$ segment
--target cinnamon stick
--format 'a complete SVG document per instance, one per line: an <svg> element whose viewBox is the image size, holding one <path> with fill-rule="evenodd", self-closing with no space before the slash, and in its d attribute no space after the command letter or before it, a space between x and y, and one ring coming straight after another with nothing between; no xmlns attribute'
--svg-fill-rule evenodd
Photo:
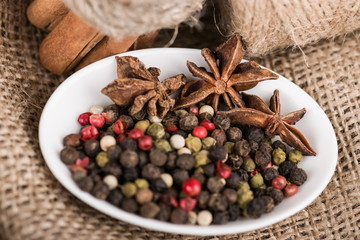
<svg viewBox="0 0 360 240"><path fill-rule="evenodd" d="M150 48L153 44L156 38L157 37L160 30L155 30L157 31L150 32L146 34L141 35L141 36L136 40L131 48L133 50L137 50L141 49Z"/></svg>

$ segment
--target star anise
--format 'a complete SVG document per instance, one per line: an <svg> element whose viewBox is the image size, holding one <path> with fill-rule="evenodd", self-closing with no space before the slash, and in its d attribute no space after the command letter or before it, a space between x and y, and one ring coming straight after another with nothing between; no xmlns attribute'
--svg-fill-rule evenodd
<svg viewBox="0 0 360 240"><path fill-rule="evenodd" d="M161 82L159 81L158 77L160 74L160 69L153 67L146 69L145 65L136 57L128 56L116 57L117 65L117 74L118 78L104 88L103 88L101 92L109 97L117 104L123 106L132 105L130 114L133 115L139 112L147 103L147 112L150 117L158 115L162 119L169 110L173 108L176 101L169 96L172 94L186 83L186 79L185 75L181 74L168 78Z"/></svg>
<svg viewBox="0 0 360 240"><path fill-rule="evenodd" d="M202 49L201 53L213 73L208 72L205 68L199 67L193 62L187 62L187 66L190 72L196 77L202 79L188 82L183 89L179 98L179 102L176 106L177 109L187 107L200 101L206 98L210 101L213 108L217 112L220 96L221 96L227 106L231 109L236 105L241 108L245 106L241 97L238 91L245 90L254 87L258 82L278 78L278 76L269 70L261 68L258 64L253 61L241 63L240 62L244 55L244 51L240 36L236 33L234 36L216 48L214 52L207 48Z"/></svg>
<svg viewBox="0 0 360 240"><path fill-rule="evenodd" d="M302 133L291 125L293 125L303 117L306 112L305 108L284 115L280 115L280 111L281 107L279 97L279 91L276 89L270 100L270 109L268 106L262 99L254 95L250 95L243 93L243 98L248 108L239 108L218 113L223 113L229 116L232 124L247 124L265 129L266 134L271 135L279 135L284 142L300 151L305 155L316 155L316 152L311 147L309 143Z"/></svg>

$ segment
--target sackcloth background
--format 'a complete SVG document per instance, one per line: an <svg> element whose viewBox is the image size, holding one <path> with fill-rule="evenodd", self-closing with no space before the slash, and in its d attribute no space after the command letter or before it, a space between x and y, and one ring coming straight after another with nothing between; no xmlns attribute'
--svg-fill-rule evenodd
<svg viewBox="0 0 360 240"><path fill-rule="evenodd" d="M51 239L175 239L302 239L360 239L360 186L359 182L360 170L360 85L360 31L354 31L337 37L308 44L300 49L291 47L258 58L246 57L254 60L284 76L298 85L319 103L329 118L334 128L338 144L338 163L333 178L320 196L306 208L295 215L276 224L254 231L241 234L207 237L199 237L175 235L147 230L109 217L91 208L73 196L56 180L47 167L39 149L38 136L38 125L42 110L47 100L56 88L66 77L53 75L44 69L40 64L37 50L45 34L31 25L28 21L25 14L29 1L0 0L0 171L0 240ZM201 31L181 25L175 43L171 46L198 48L215 46L223 40L212 21L208 21ZM155 46L161 46L172 37L172 30L162 32Z"/></svg>

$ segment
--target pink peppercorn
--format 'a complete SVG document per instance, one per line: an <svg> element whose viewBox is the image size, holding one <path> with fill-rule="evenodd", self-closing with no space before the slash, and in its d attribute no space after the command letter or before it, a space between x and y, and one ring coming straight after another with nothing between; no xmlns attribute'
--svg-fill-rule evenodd
<svg viewBox="0 0 360 240"><path fill-rule="evenodd" d="M192 132L192 135L201 139L204 139L207 135L208 133L206 128L202 126L198 126L194 128Z"/></svg>
<svg viewBox="0 0 360 240"><path fill-rule="evenodd" d="M89 157L85 157L82 159L79 158L77 159L75 164L84 168L86 168L88 166L89 162Z"/></svg>
<svg viewBox="0 0 360 240"><path fill-rule="evenodd" d="M114 131L117 135L124 134L125 134L127 130L127 126L125 122L122 120L121 119L117 120L114 124Z"/></svg>
<svg viewBox="0 0 360 240"><path fill-rule="evenodd" d="M89 124L89 117L93 114L90 112L85 112L81 114L80 114L78 118L78 120L77 120L80 125L85 126Z"/></svg>
<svg viewBox="0 0 360 240"><path fill-rule="evenodd" d="M105 118L100 114L92 114L89 118L89 120L90 124L96 127L96 128L100 128L104 126L105 122Z"/></svg>
<svg viewBox="0 0 360 240"><path fill-rule="evenodd" d="M92 126L88 126L82 129L80 133L80 139L83 141L96 139L99 135L99 133L97 129L97 128L91 125Z"/></svg>
<svg viewBox="0 0 360 240"><path fill-rule="evenodd" d="M197 200L190 197L185 197L180 200L180 207L184 210L188 212L194 209L196 205Z"/></svg>
<svg viewBox="0 0 360 240"><path fill-rule="evenodd" d="M129 137L133 139L136 140L143 136L144 136L144 132L140 129L139 128L135 128L131 130L130 130L128 134L128 138Z"/></svg>
<svg viewBox="0 0 360 240"><path fill-rule="evenodd" d="M137 139L138 148L144 151L150 150L152 146L153 142L152 143L152 138L150 136L146 135L143 136Z"/></svg>
<svg viewBox="0 0 360 240"><path fill-rule="evenodd" d="M285 187L287 183L286 178L280 175L279 175L273 179L272 182L272 186L277 189L281 190Z"/></svg>
<svg viewBox="0 0 360 240"><path fill-rule="evenodd" d="M199 108L197 106L193 105L189 107L189 112L190 112L194 113L197 117L199 113Z"/></svg>
<svg viewBox="0 0 360 240"><path fill-rule="evenodd" d="M199 126L201 126L205 127L208 131L212 131L216 128L214 124L215 123L209 122L211 121L205 118L200 122Z"/></svg>
<svg viewBox="0 0 360 240"><path fill-rule="evenodd" d="M230 169L232 168L220 160L218 160L216 167L217 175L222 178L227 179L229 177L230 177L232 169Z"/></svg>
<svg viewBox="0 0 360 240"><path fill-rule="evenodd" d="M283 191L285 196L286 197L290 197L296 194L298 190L298 189L297 185L293 184L288 184L284 189Z"/></svg>
<svg viewBox="0 0 360 240"><path fill-rule="evenodd" d="M189 178L185 180L182 185L182 189L186 195L191 196L197 196L201 191L201 183L195 178Z"/></svg>

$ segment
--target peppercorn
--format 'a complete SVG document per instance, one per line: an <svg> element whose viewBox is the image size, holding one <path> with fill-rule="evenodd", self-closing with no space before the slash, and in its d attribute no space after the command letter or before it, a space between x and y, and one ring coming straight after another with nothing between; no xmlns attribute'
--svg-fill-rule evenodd
<svg viewBox="0 0 360 240"><path fill-rule="evenodd" d="M138 168L125 168L123 171L123 175L122 177L124 181L135 181L139 176Z"/></svg>
<svg viewBox="0 0 360 240"><path fill-rule="evenodd" d="M160 177L160 169L158 167L151 163L147 163L142 169L142 171L141 173L143 178L150 180Z"/></svg>
<svg viewBox="0 0 360 240"><path fill-rule="evenodd" d="M114 189L118 186L118 182L117 178L113 175L108 175L104 177L103 182L108 186L109 190L113 190Z"/></svg>
<svg viewBox="0 0 360 240"><path fill-rule="evenodd" d="M158 214L157 213L156 219L160 220L161 221L168 221L170 217L171 213L171 207L165 204L161 203L159 204L160 210Z"/></svg>
<svg viewBox="0 0 360 240"><path fill-rule="evenodd" d="M128 129L132 129L134 126L134 122L132 118L133 117L131 117L127 115L120 115L119 118L121 120L126 124L127 128Z"/></svg>
<svg viewBox="0 0 360 240"><path fill-rule="evenodd" d="M123 195L128 198L129 198L135 195L137 191L137 188L135 184L131 182L126 182L125 184L120 187Z"/></svg>
<svg viewBox="0 0 360 240"><path fill-rule="evenodd" d="M204 190L202 190L197 196L196 198L197 202L197 206L201 209L205 209L207 207L209 199L210 199L210 193L208 191Z"/></svg>
<svg viewBox="0 0 360 240"><path fill-rule="evenodd" d="M75 147L80 146L81 142L80 139L80 135L78 134L70 134L66 136L65 137L63 140L63 145L66 146Z"/></svg>
<svg viewBox="0 0 360 240"><path fill-rule="evenodd" d="M139 161L139 158L137 152L130 150L124 150L120 155L120 162L122 166L122 167L127 168L132 168L136 167Z"/></svg>
<svg viewBox="0 0 360 240"><path fill-rule="evenodd" d="M140 211L139 211L141 216L147 218L155 218L156 216L160 211L160 207L156 204L153 202L148 202L150 203L146 203L140 207Z"/></svg>
<svg viewBox="0 0 360 240"><path fill-rule="evenodd" d="M186 132L190 132L199 124L198 119L195 114L191 113L187 113L187 114L181 117L179 121L179 125L180 129L186 131Z"/></svg>
<svg viewBox="0 0 360 240"><path fill-rule="evenodd" d="M210 211L206 210L203 210L198 213L197 222L199 225L204 226L210 225L213 220L213 217Z"/></svg>
<svg viewBox="0 0 360 240"><path fill-rule="evenodd" d="M173 210L170 217L171 222L177 224L185 224L187 221L188 215L186 211L181 208L178 207Z"/></svg>
<svg viewBox="0 0 360 240"><path fill-rule="evenodd" d="M210 163L205 165L204 165L201 167L203 171L205 176L209 177L213 177L214 176L216 172L216 168L214 163Z"/></svg>
<svg viewBox="0 0 360 240"><path fill-rule="evenodd" d="M273 168L268 168L266 169L265 169L263 173L263 177L266 183L271 183L272 180L279 175L279 173L277 169Z"/></svg>
<svg viewBox="0 0 360 240"><path fill-rule="evenodd" d="M223 191L223 195L225 196L229 203L233 203L237 202L237 193L234 189L228 188L227 188Z"/></svg>
<svg viewBox="0 0 360 240"><path fill-rule="evenodd" d="M230 177L226 179L226 182L227 186L228 186L235 189L236 188L237 188L241 180L241 179L240 175L236 172L233 171L230 176Z"/></svg>
<svg viewBox="0 0 360 240"><path fill-rule="evenodd" d="M305 171L301 168L294 168L290 171L289 180L290 182L298 186L301 186L307 179L307 175Z"/></svg>
<svg viewBox="0 0 360 240"><path fill-rule="evenodd" d="M297 167L297 165L293 162L289 161L285 161L281 164L280 165L278 171L280 172L278 173L285 177L288 177L292 169Z"/></svg>
<svg viewBox="0 0 360 240"><path fill-rule="evenodd" d="M62 161L63 162L68 165L74 164L79 157L80 159L80 152L73 147L67 146L63 148L60 153L60 158Z"/></svg>
<svg viewBox="0 0 360 240"><path fill-rule="evenodd" d="M119 157L122 150L121 149L118 145L114 145L109 147L108 147L106 151L107 153L108 158L112 161L118 160Z"/></svg>
<svg viewBox="0 0 360 240"><path fill-rule="evenodd" d="M242 169L238 169L237 172L238 173L240 177L240 181L245 181L247 182L249 178L249 175L246 170Z"/></svg>
<svg viewBox="0 0 360 240"><path fill-rule="evenodd" d="M243 139L238 141L235 143L234 149L234 153L235 153L241 156L247 156L250 152L250 146L247 140Z"/></svg>
<svg viewBox="0 0 360 240"><path fill-rule="evenodd" d="M116 140L113 136L107 135L109 136L105 136L101 138L100 142L100 146L103 151L107 151L108 148L112 146L115 146L116 144Z"/></svg>
<svg viewBox="0 0 360 240"><path fill-rule="evenodd" d="M207 188L210 192L215 193L219 193L225 185L226 183L225 179L222 178L217 176L213 176L215 177L210 177L207 182Z"/></svg>
<svg viewBox="0 0 360 240"><path fill-rule="evenodd" d="M159 178L152 179L150 183L150 187L153 191L157 192L162 193L167 187L166 183L161 179L163 178L157 177Z"/></svg>
<svg viewBox="0 0 360 240"><path fill-rule="evenodd" d="M107 123L114 123L118 118L119 114L119 110L116 104L113 104L106 106L102 114L104 115L104 113L109 122Z"/></svg>
<svg viewBox="0 0 360 240"><path fill-rule="evenodd" d="M218 114L214 117L213 122L215 124L216 128L221 129L225 131L229 129L230 127L231 122L229 117L225 114Z"/></svg>
<svg viewBox="0 0 360 240"><path fill-rule="evenodd" d="M178 156L176 160L176 166L180 168L185 170L189 170L193 168L195 165L195 161L193 156L189 154L183 154L179 156Z"/></svg>
<svg viewBox="0 0 360 240"><path fill-rule="evenodd" d="M156 148L164 152L168 152L173 151L173 150L169 142L165 139L160 139L156 140L154 144Z"/></svg>
<svg viewBox="0 0 360 240"><path fill-rule="evenodd" d="M76 182L80 181L81 179L86 177L87 175L86 171L82 168L81 167L78 169L71 169L71 175L72 179Z"/></svg>
<svg viewBox="0 0 360 240"><path fill-rule="evenodd" d="M134 120L139 121L144 119L146 115L146 112L144 108L142 109L138 112L132 115L131 115ZM131 107L130 109L129 107L129 113L130 111Z"/></svg>
<svg viewBox="0 0 360 240"><path fill-rule="evenodd" d="M216 212L219 211L224 211L226 210L228 206L228 202L226 196L217 193L213 193L210 197L208 204L208 207L214 211Z"/></svg>
<svg viewBox="0 0 360 240"><path fill-rule="evenodd" d="M264 196L260 197L262 198L265 204L265 211L263 212L268 213L272 211L273 211L274 207L274 202L273 198L272 198L269 196Z"/></svg>
<svg viewBox="0 0 360 240"><path fill-rule="evenodd" d="M251 190L243 191L239 191L238 189L238 198L237 202L239 206L241 209L245 209L248 203L249 202L254 198L253 196L253 192Z"/></svg>
<svg viewBox="0 0 360 240"><path fill-rule="evenodd" d="M282 191L278 189L276 189L273 187L268 187L266 190L266 195L271 197L274 200L274 204L277 205L282 202L283 198L284 200L284 195Z"/></svg>
<svg viewBox="0 0 360 240"><path fill-rule="evenodd" d="M167 160L167 154L161 150L160 149L156 149L152 148L149 154L149 158L150 162L156 166L160 167L164 165L166 165L165 164Z"/></svg>
<svg viewBox="0 0 360 240"><path fill-rule="evenodd" d="M185 146L185 139L182 135L176 134L175 134L170 137L170 142L171 146L175 149L180 149Z"/></svg>
<svg viewBox="0 0 360 240"><path fill-rule="evenodd" d="M100 199L105 200L109 194L110 192L108 185L101 181L97 182L91 191L91 194L97 198Z"/></svg>
<svg viewBox="0 0 360 240"><path fill-rule="evenodd" d="M134 128L138 128L138 129L142 130L143 133L145 133L148 128L150 125L150 124L149 120L141 120L143 121L138 121L134 126Z"/></svg>
<svg viewBox="0 0 360 240"><path fill-rule="evenodd" d="M136 199L130 198L126 198L122 200L121 204L121 208L126 211L132 213L134 213L138 211L139 207L138 203L134 200Z"/></svg>
<svg viewBox="0 0 360 240"><path fill-rule="evenodd" d="M245 158L241 167L248 172L251 172L255 170L256 166L256 165L253 159L249 158L246 158L246 160Z"/></svg>
<svg viewBox="0 0 360 240"><path fill-rule="evenodd" d="M232 169L236 170L240 169L240 168L243 163L243 158L240 156L234 153L233 153L231 154L230 154L226 163L231 167L232 167Z"/></svg>
<svg viewBox="0 0 360 240"><path fill-rule="evenodd" d="M148 156L147 152L141 151L136 152L138 153L139 162L138 163L138 167L141 168L146 164L148 163Z"/></svg>
<svg viewBox="0 0 360 240"><path fill-rule="evenodd" d="M264 184L264 180L261 174L259 173L255 174L255 175L251 177L250 182L250 186L254 189L258 188Z"/></svg>
<svg viewBox="0 0 360 240"><path fill-rule="evenodd" d="M231 142L226 142L224 145L225 148L228 154L232 154L234 149L235 143Z"/></svg>
<svg viewBox="0 0 360 240"><path fill-rule="evenodd" d="M93 114L101 114L103 112L104 108L102 106L98 105L94 105L90 108L90 112Z"/></svg>
<svg viewBox="0 0 360 240"><path fill-rule="evenodd" d="M175 169L172 173L173 179L174 184L177 186L182 186L182 184L185 180L189 178L189 174L188 171L179 169Z"/></svg>
<svg viewBox="0 0 360 240"><path fill-rule="evenodd" d="M165 135L165 131L163 125L160 123L152 123L147 129L147 134L153 138L154 140L158 139L162 139Z"/></svg>
<svg viewBox="0 0 360 240"><path fill-rule="evenodd" d="M164 169L170 170L174 169L176 166L176 160L177 156L176 152L169 152L167 155L167 159L166 163L164 167L166 168Z"/></svg>
<svg viewBox="0 0 360 240"><path fill-rule="evenodd" d="M160 176L160 177L165 183L167 187L167 188L171 188L173 184L173 179L171 175L167 173L162 173Z"/></svg>
<svg viewBox="0 0 360 240"><path fill-rule="evenodd" d="M266 193L266 185L264 185L260 187L253 190L254 197L256 198L264 196Z"/></svg>
<svg viewBox="0 0 360 240"><path fill-rule="evenodd" d="M230 127L226 132L228 142L229 141L234 142L238 141L242 139L242 131L237 127Z"/></svg>
<svg viewBox="0 0 360 240"><path fill-rule="evenodd" d="M140 178L139 178L134 181L134 182L137 188L140 189L145 188L149 188L149 184L147 180Z"/></svg>
<svg viewBox="0 0 360 240"><path fill-rule="evenodd" d="M94 157L99 153L101 149L100 150L100 145L99 141L94 139L95 140L89 140L85 141L84 146L84 150L87 156L88 155L90 157Z"/></svg>
<svg viewBox="0 0 360 240"><path fill-rule="evenodd" d="M189 134L184 131L179 129L179 130L174 131L172 134L173 135L179 135L183 137L184 138L186 138L188 135Z"/></svg>
<svg viewBox="0 0 360 240"><path fill-rule="evenodd" d="M204 112L199 114L199 119L203 119L201 120L206 119L209 121L212 121L213 120L213 116L209 113L208 112Z"/></svg>
<svg viewBox="0 0 360 240"><path fill-rule="evenodd" d="M278 140L277 140L273 142L272 145L273 149L279 148L283 150L285 153L286 151L286 146L282 141Z"/></svg>
<svg viewBox="0 0 360 240"><path fill-rule="evenodd" d="M134 151L137 149L137 145L136 140L133 139L129 137L126 137L122 140L121 140L119 144L123 151L129 150Z"/></svg>
<svg viewBox="0 0 360 240"><path fill-rule="evenodd" d="M212 132L211 137L214 138L216 141L216 145L219 146L223 146L226 141L227 140L225 131L221 129L216 129Z"/></svg>
<svg viewBox="0 0 360 240"><path fill-rule="evenodd" d="M94 182L92 178L90 177L85 177L80 179L79 179L76 183L80 189L86 192L90 192L93 188L94 186Z"/></svg>
<svg viewBox="0 0 360 240"><path fill-rule="evenodd" d="M225 161L223 160L227 159L227 155L228 155L226 150L224 146L216 146L211 149L210 149L209 153L209 157L213 162L217 162L218 160Z"/></svg>
<svg viewBox="0 0 360 240"><path fill-rule="evenodd" d="M206 178L203 173L202 174L199 170L195 170L192 176L190 177L197 179L200 183L202 185L206 182Z"/></svg>
<svg viewBox="0 0 360 240"><path fill-rule="evenodd" d="M204 114L202 113L207 113L211 116L215 115L214 114L214 109L209 105L204 105L200 107L199 111L199 115Z"/></svg>
<svg viewBox="0 0 360 240"><path fill-rule="evenodd" d="M285 161L286 157L286 153L280 148L277 148L272 151L272 158L273 162L275 165L279 165Z"/></svg>
<svg viewBox="0 0 360 240"><path fill-rule="evenodd" d="M241 210L237 204L230 204L228 208L229 217L229 221L233 221L237 220L240 215L241 211Z"/></svg>
<svg viewBox="0 0 360 240"><path fill-rule="evenodd" d="M193 136L189 134L189 135L185 140L185 144L188 149L192 152L198 152L200 151L202 147L202 143L200 138L196 137Z"/></svg>
<svg viewBox="0 0 360 240"><path fill-rule="evenodd" d="M151 202L153 198L153 193L150 189L146 188L140 188L136 193L136 197L135 195L136 200L139 204L143 204Z"/></svg>
<svg viewBox="0 0 360 240"><path fill-rule="evenodd" d="M180 110L175 110L174 112L175 114L179 119L183 117L187 114L189 113L187 111L183 109L178 109Z"/></svg>
<svg viewBox="0 0 360 240"><path fill-rule="evenodd" d="M108 161L109 163L109 159L106 152L102 151L103 152L99 152L96 157L95 159L97 164L99 167L103 167L105 166Z"/></svg>
<svg viewBox="0 0 360 240"><path fill-rule="evenodd" d="M210 137L207 137L203 139L202 142L202 148L205 150L209 150L214 146L216 145L216 140L214 138Z"/></svg>
<svg viewBox="0 0 360 240"><path fill-rule="evenodd" d="M209 152L205 150L202 150L202 151L194 153L193 155L195 163L195 167L197 168L201 166L206 165L208 162L209 164L209 156L208 158Z"/></svg>
<svg viewBox="0 0 360 240"><path fill-rule="evenodd" d="M197 216L196 212L193 211L189 211L188 214L188 218L186 224L193 225L195 225L197 220Z"/></svg>
<svg viewBox="0 0 360 240"><path fill-rule="evenodd" d="M264 136L264 132L261 128L257 127L255 127L251 126L247 128L245 132L245 138L249 141L253 140L253 141L257 142L261 142L263 140Z"/></svg>
<svg viewBox="0 0 360 240"><path fill-rule="evenodd" d="M264 200L261 198L255 198L248 202L248 203L244 213L247 216L253 218L258 218L265 212L266 206Z"/></svg>
<svg viewBox="0 0 360 240"><path fill-rule="evenodd" d="M122 194L120 189L118 188L116 188L110 192L107 198L107 201L116 206L120 206L121 202L123 199L123 194Z"/></svg>
<svg viewBox="0 0 360 240"><path fill-rule="evenodd" d="M299 150L293 149L289 151L288 156L288 160L295 163L295 164L299 164L297 163L301 162L301 161L303 157L303 155Z"/></svg>
<svg viewBox="0 0 360 240"><path fill-rule="evenodd" d="M191 150L185 147L182 148L177 151L178 156L179 155L186 154L192 154L192 152L190 151Z"/></svg>
<svg viewBox="0 0 360 240"><path fill-rule="evenodd" d="M250 152L252 153L255 153L259 148L259 143L253 140L247 141L249 142L250 150L251 148Z"/></svg>

